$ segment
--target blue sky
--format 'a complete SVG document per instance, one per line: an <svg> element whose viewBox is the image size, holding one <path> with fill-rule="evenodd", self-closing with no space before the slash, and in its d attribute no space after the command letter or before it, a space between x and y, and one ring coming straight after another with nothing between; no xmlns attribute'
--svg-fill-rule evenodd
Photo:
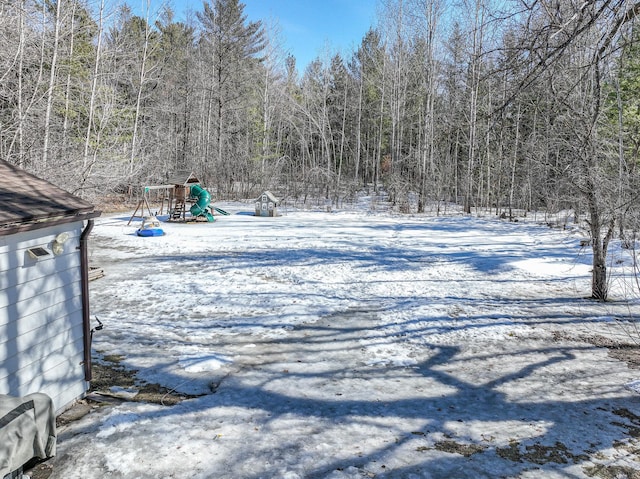
<svg viewBox="0 0 640 479"><path fill-rule="evenodd" d="M245 12L250 20L263 20L266 24L271 17L276 20L280 27L284 48L296 58L298 70L302 73L309 62L318 56L323 57L325 51L328 47L330 53L337 51L347 55L360 44L366 32L376 22L376 0L241 0L245 5ZM186 10L197 11L202 10L202 0L170 0L178 16L182 19ZM132 5L140 0L129 0Z"/></svg>

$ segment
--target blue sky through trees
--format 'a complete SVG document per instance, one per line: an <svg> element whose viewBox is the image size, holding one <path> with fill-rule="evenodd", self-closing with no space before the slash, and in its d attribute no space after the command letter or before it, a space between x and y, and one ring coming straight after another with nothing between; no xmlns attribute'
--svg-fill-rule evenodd
<svg viewBox="0 0 640 479"><path fill-rule="evenodd" d="M296 58L298 70L302 73L308 64L318 56L323 57L328 49L329 54L340 52L346 56L359 45L367 30L375 24L376 8L376 0L241 0L245 5L245 11L250 21L261 20L265 23L272 23L270 19L275 20L280 27L284 49ZM191 12L202 11L203 0L171 0L170 4L181 21ZM129 0L134 10L146 7L146 0ZM160 0L152 0L156 9L160 7Z"/></svg>

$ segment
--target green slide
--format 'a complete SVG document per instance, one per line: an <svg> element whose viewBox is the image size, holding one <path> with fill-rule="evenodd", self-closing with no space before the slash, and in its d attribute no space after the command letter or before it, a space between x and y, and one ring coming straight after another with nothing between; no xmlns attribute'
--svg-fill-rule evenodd
<svg viewBox="0 0 640 479"><path fill-rule="evenodd" d="M196 199L196 203L192 205L190 209L191 215L194 217L203 216L207 218L207 221L212 222L214 221L214 217L208 207L210 203L211 199L210 193L199 185L197 184L190 187L190 196Z"/></svg>

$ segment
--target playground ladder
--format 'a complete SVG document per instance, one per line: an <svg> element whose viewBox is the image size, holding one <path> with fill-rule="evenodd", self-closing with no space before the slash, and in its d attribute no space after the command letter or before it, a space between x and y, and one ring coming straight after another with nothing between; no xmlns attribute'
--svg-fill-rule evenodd
<svg viewBox="0 0 640 479"><path fill-rule="evenodd" d="M175 205L175 206L172 212L172 219L178 219L181 217L185 218L185 204L184 200L180 199L177 199Z"/></svg>

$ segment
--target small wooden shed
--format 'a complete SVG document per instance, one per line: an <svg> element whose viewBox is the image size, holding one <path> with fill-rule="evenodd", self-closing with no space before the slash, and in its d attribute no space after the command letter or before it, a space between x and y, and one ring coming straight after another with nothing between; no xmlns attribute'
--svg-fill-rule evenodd
<svg viewBox="0 0 640 479"><path fill-rule="evenodd" d="M255 216L262 216L271 217L278 216L277 211L279 201L270 191L264 191L260 196L255 203Z"/></svg>
<svg viewBox="0 0 640 479"><path fill-rule="evenodd" d="M0 161L0 394L20 397L40 391L52 398L57 413L61 412L86 393L91 377L91 333L88 286L89 276L87 242L95 217L99 216L93 205L7 162Z"/></svg>

